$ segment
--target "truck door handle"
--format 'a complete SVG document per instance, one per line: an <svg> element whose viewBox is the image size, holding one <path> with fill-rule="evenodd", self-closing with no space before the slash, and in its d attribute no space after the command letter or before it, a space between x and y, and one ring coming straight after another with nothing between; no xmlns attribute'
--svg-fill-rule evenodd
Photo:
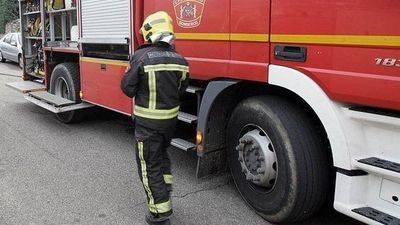
<svg viewBox="0 0 400 225"><path fill-rule="evenodd" d="M275 53L274 51L275 59L282 60L290 61L305 62L307 57L307 49L306 47L294 46L289 46L277 45L275 48Z"/></svg>

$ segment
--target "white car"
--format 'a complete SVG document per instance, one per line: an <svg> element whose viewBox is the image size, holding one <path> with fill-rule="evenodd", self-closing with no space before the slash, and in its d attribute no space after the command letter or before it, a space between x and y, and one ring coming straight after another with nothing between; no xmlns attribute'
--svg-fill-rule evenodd
<svg viewBox="0 0 400 225"><path fill-rule="evenodd" d="M21 69L23 66L22 53L22 49L21 34L19 33L9 33L0 39L0 62L4 62L7 60L13 61L17 63Z"/></svg>

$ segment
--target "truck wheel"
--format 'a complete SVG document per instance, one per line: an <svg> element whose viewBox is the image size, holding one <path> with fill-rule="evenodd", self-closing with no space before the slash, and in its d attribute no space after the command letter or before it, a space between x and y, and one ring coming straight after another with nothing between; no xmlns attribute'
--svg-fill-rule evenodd
<svg viewBox="0 0 400 225"><path fill-rule="evenodd" d="M229 121L227 138L228 148L228 161L233 178L237 188L244 200L260 215L270 222L281 223L301 221L311 216L318 211L326 199L329 179L329 167L328 158L320 137L313 129L310 119L303 111L284 98L271 96L256 96L243 101L235 109Z"/></svg>
<svg viewBox="0 0 400 225"><path fill-rule="evenodd" d="M0 54L0 62L4 63L6 60L3 56L1 51Z"/></svg>
<svg viewBox="0 0 400 225"><path fill-rule="evenodd" d="M80 84L79 69L78 64L74 63L61 63L56 66L53 71L51 76L50 83L50 93L54 94L63 98L66 98L79 104L81 101L79 94L80 90ZM64 123L71 123L78 122L82 117L82 111L78 110L61 113L56 114L58 119Z"/></svg>

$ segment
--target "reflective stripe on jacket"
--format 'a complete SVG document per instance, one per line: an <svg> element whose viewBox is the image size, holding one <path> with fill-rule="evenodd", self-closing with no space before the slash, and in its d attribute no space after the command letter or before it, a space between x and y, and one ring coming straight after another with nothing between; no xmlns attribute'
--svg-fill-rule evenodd
<svg viewBox="0 0 400 225"><path fill-rule="evenodd" d="M124 76L121 82L121 88L126 95L130 97L135 97L134 116L151 120L164 120L173 119L177 117L179 111L180 99L179 101L180 94L184 93L188 85L189 69L187 61L168 44L161 42L153 45L149 44L141 46L132 57L130 63L130 67Z"/></svg>

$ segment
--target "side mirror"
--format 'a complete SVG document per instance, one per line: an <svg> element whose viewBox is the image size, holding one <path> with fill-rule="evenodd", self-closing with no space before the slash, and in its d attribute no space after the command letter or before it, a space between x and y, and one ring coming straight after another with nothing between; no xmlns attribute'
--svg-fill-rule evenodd
<svg viewBox="0 0 400 225"><path fill-rule="evenodd" d="M17 43L14 41L13 40L10 44L13 46L17 47Z"/></svg>

